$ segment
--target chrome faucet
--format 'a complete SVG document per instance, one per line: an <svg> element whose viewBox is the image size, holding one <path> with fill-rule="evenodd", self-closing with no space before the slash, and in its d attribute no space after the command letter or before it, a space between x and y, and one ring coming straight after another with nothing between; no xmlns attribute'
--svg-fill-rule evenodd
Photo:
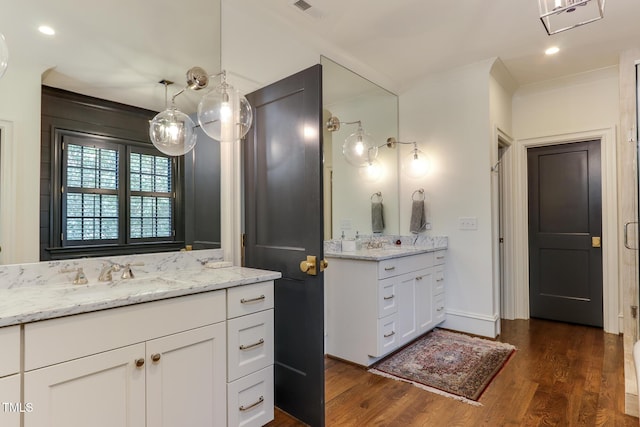
<svg viewBox="0 0 640 427"><path fill-rule="evenodd" d="M104 282L112 281L112 272L118 272L123 267L119 264L115 263L105 263L104 267L103 267L99 276L98 280Z"/></svg>

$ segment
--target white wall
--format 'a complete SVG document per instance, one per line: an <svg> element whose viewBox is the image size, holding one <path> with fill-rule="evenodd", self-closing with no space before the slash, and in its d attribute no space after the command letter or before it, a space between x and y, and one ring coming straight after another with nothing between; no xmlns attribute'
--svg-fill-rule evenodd
<svg viewBox="0 0 640 427"><path fill-rule="evenodd" d="M0 125L3 134L1 162L2 174L2 187L0 191L0 244L2 248L0 255L0 264L35 262L39 260L40 160L40 132L41 76L44 69L21 59L18 55L12 55L6 73L0 80Z"/></svg>
<svg viewBox="0 0 640 427"><path fill-rule="evenodd" d="M495 60L491 59L431 77L400 95L400 136L403 141L418 141L420 149L430 156L434 165L432 172L425 179L415 180L401 175L400 211L401 233L408 234L412 191L421 187L425 189L429 203L429 217L433 227L429 234L450 236L446 275L447 320L445 327L487 336L496 336L499 319L496 315L493 282L491 180L491 129L489 72ZM473 231L458 230L458 217L477 217L478 230ZM401 159L405 156L408 148L404 147Z"/></svg>

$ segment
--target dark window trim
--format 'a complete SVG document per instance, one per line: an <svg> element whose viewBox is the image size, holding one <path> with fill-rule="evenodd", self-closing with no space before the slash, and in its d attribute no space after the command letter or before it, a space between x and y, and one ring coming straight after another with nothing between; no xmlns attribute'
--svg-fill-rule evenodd
<svg viewBox="0 0 640 427"><path fill-rule="evenodd" d="M173 196L173 237L166 239L131 239L128 232L129 212L129 199L131 192L129 182L129 170L122 171L120 175L119 187L124 190L120 192L119 232L121 237L118 242L106 241L86 241L62 244L63 221L63 208L62 197L64 158L62 147L65 136L76 137L95 140L96 146L112 147L116 145L122 147L120 156L127 156L126 164L130 163L128 158L130 151L156 155L163 155L148 143L94 134L53 126L51 134L51 181L52 185L50 202L51 212L50 241L52 245L47 248L52 260L61 259L76 258L82 256L101 256L159 252L179 249L184 247L184 238L182 230L184 226L184 208L181 204L184 199L183 193L184 181L180 173L181 169L179 160L170 157L174 179L172 187ZM78 144L86 145L85 140Z"/></svg>

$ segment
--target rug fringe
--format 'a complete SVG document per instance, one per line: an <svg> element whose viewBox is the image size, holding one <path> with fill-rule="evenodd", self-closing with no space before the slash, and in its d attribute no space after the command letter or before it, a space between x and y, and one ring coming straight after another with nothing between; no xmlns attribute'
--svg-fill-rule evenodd
<svg viewBox="0 0 640 427"><path fill-rule="evenodd" d="M474 406L483 406L482 403L465 398L465 397L449 393L439 389L427 386L423 384L398 377L373 368L368 370L368 372L384 377L408 383L429 392L460 401L468 404Z"/></svg>

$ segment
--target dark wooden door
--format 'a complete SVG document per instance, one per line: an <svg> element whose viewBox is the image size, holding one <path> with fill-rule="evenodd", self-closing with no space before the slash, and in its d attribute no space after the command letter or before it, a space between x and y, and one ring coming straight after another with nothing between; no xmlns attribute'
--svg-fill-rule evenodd
<svg viewBox="0 0 640 427"><path fill-rule="evenodd" d="M312 426L324 426L324 338L323 273L319 269L316 276L301 272L300 263L309 256L323 257L322 151L322 105L321 66L317 65L246 96L254 109L254 123L246 142L245 163L245 266L280 271L283 277L275 282L275 402L277 407Z"/></svg>
<svg viewBox="0 0 640 427"><path fill-rule="evenodd" d="M530 316L535 317L601 327L603 326L602 253L599 244L602 229L600 140L583 142L528 149L529 240L530 296Z"/></svg>

